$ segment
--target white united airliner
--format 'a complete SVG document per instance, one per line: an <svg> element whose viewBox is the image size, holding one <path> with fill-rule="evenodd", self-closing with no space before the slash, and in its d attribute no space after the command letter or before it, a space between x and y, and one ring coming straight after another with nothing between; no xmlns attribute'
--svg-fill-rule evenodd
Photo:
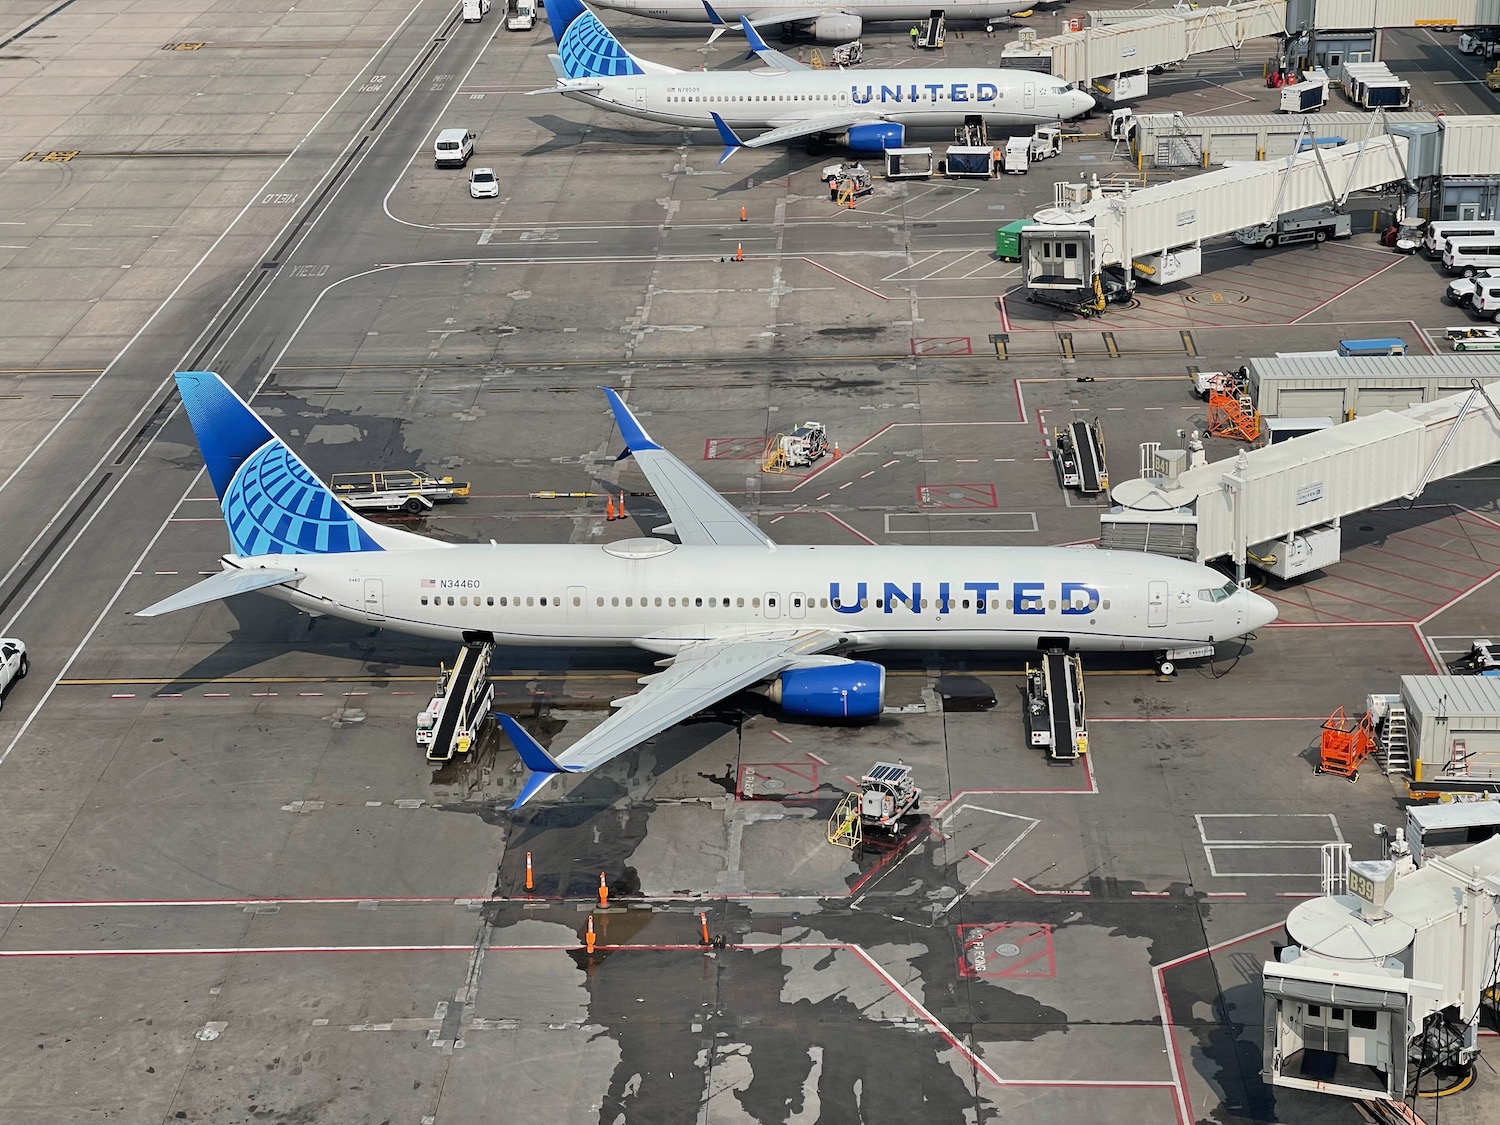
<svg viewBox="0 0 1500 1125"><path fill-rule="evenodd" d="M727 21L743 19L758 27L803 28L818 41L842 43L859 37L866 22L926 22L935 11L941 11L947 21L958 19L997 21L1034 6L1029 0L971 0L961 3L934 3L909 0L836 0L827 4L802 0L720 0L711 4L701 0L592 0L598 7L670 22L712 24L714 29L708 42L712 42L729 27Z"/></svg>
<svg viewBox="0 0 1500 1125"><path fill-rule="evenodd" d="M1077 117L1095 108L1094 98L1049 75L999 68L932 68L839 70L812 69L767 46L749 22L741 20L752 49L768 66L754 71L681 71L633 56L579 0L548 0L547 12L559 53L549 56L559 79L557 85L530 94L556 94L619 113L678 126L718 129L727 146L721 162L740 145L753 148L805 138L813 145L840 139L854 152L878 152L903 145L906 127L952 127L981 119L990 125L1025 127ZM769 130L742 141L737 130Z"/></svg>
<svg viewBox="0 0 1500 1125"><path fill-rule="evenodd" d="M884 667L841 654L876 647L1033 650L1054 645L1074 650L1151 652L1164 664L1177 649L1195 649L1249 633L1277 616L1273 604L1199 564L1142 553L1069 547L780 546L648 435L614 391L605 392L628 453L636 458L671 521L666 527L680 542L649 536L600 545L451 545L370 521L347 509L215 373L178 373L176 380L228 527L233 552L222 556L223 571L139 612L148 617L259 589L312 615L337 617L432 638L517 646L630 646L663 655L664 671L643 678L641 691L614 702L615 713L562 752L550 755L509 716L498 717L531 772L514 808L532 798L553 775L590 770L739 690L759 687L787 712L814 717L872 719L882 712Z"/></svg>

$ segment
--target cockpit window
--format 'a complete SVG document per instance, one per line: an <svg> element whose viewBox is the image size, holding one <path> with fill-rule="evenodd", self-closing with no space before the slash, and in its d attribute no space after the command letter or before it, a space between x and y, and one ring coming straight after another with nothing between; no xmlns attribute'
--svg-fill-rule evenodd
<svg viewBox="0 0 1500 1125"><path fill-rule="evenodd" d="M1200 600L1216 603L1226 600L1239 589L1234 581L1228 581L1221 587L1210 589L1200 589L1197 594Z"/></svg>

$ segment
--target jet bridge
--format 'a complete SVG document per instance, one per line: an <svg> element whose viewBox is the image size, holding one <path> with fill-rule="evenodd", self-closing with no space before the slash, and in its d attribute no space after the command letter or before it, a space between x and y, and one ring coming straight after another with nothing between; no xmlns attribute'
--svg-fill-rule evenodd
<svg viewBox="0 0 1500 1125"><path fill-rule="evenodd" d="M1496 983L1495 929L1500 919L1500 838L1494 838L1415 868L1399 841L1386 860L1348 863L1346 850L1325 858L1324 896L1297 905L1286 922L1288 944L1263 966L1264 1016L1263 1075L1272 1085L1397 1104L1418 1094L1413 1078L1431 1095L1434 1074L1468 1067L1479 1054L1479 1023L1486 994Z"/></svg>
<svg viewBox="0 0 1500 1125"><path fill-rule="evenodd" d="M1329 150L1317 146L1277 161L1227 167L1178 181L1137 189L1100 184L1056 184L1056 206L1037 213L1034 225L1021 229L1019 243L1028 294L1034 300L1064 294L1085 304L1098 293L1098 271L1112 266L1128 269L1132 278L1155 284L1169 283L1201 273L1201 242L1253 225L1274 222L1283 214L1330 204L1341 207L1350 193L1405 180L1407 140L1400 136L1385 136ZM1104 309L1104 297L1100 294L1095 312Z"/></svg>
<svg viewBox="0 0 1500 1125"><path fill-rule="evenodd" d="M1000 65L1045 71L1086 89L1097 82L1117 101L1146 94L1146 70L1174 65L1194 55L1226 48L1238 49L1249 39L1286 35L1286 0L1246 0L1221 6L1179 4L1171 9L1142 9L1117 13L1090 13L1090 27L1046 38L1024 38L1004 47ZM1119 82L1134 75L1139 81Z"/></svg>
<svg viewBox="0 0 1500 1125"><path fill-rule="evenodd" d="M1183 472L1174 478L1142 478L1117 484L1110 494L1115 506L1101 517L1100 547L1149 551L1203 562L1229 556L1243 579L1246 562L1283 577L1307 573L1338 561L1341 518L1399 499L1414 499L1433 481L1500 461L1500 382L1483 385L1473 379L1472 390L1396 412L1384 411Z"/></svg>

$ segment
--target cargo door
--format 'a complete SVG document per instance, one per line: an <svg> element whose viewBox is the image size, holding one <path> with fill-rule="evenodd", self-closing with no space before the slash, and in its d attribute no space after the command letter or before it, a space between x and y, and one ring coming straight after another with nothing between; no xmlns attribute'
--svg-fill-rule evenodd
<svg viewBox="0 0 1500 1125"><path fill-rule="evenodd" d="M1231 161L1256 161L1259 155L1259 140L1255 134L1221 134L1213 137L1210 142L1211 147L1208 158L1210 164L1221 164Z"/></svg>
<svg viewBox="0 0 1500 1125"><path fill-rule="evenodd" d="M806 595L800 592L792 592L789 596L789 603L788 612L790 617L794 619L805 619L807 599Z"/></svg>
<svg viewBox="0 0 1500 1125"><path fill-rule="evenodd" d="M582 586L570 586L567 590L566 615L568 624L576 624L584 622L587 618L587 595L586 588Z"/></svg>
<svg viewBox="0 0 1500 1125"><path fill-rule="evenodd" d="M1344 420L1344 391L1340 389L1282 389L1277 393L1275 416L1288 418L1329 417L1338 422Z"/></svg>
<svg viewBox="0 0 1500 1125"><path fill-rule="evenodd" d="M378 578L366 578L363 584L364 595L363 600L364 611L373 618L380 620L385 620L383 597L383 580Z"/></svg>
<svg viewBox="0 0 1500 1125"><path fill-rule="evenodd" d="M1420 403L1425 399L1422 388L1359 388L1356 392L1355 411L1357 417L1382 411L1403 411L1415 403Z"/></svg>
<svg viewBox="0 0 1500 1125"><path fill-rule="evenodd" d="M1162 628L1166 626L1168 617L1168 584L1164 581L1150 581L1148 585L1147 616L1148 627L1155 628Z"/></svg>
<svg viewBox="0 0 1500 1125"><path fill-rule="evenodd" d="M647 107L647 92L645 87L638 87L634 89L635 101L635 105L638 110L644 111Z"/></svg>
<svg viewBox="0 0 1500 1125"><path fill-rule="evenodd" d="M777 593L769 592L764 595L764 616L768 619L776 619L781 616L780 601L780 595Z"/></svg>

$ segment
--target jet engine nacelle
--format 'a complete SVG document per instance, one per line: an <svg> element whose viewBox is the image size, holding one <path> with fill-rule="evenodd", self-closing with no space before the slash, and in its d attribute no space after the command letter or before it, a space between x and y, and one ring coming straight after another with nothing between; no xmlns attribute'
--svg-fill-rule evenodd
<svg viewBox="0 0 1500 1125"><path fill-rule="evenodd" d="M901 123L859 124L851 127L847 135L847 147L853 153L881 153L890 148L901 148L904 143L904 127Z"/></svg>
<svg viewBox="0 0 1500 1125"><path fill-rule="evenodd" d="M829 719L867 719L877 717L882 710L885 681L885 667L872 662L847 660L840 658L826 658L819 665L788 670L772 680L764 694L789 714Z"/></svg>
<svg viewBox="0 0 1500 1125"><path fill-rule="evenodd" d="M827 13L817 17L813 22L812 31L814 38L821 42L836 42L841 43L856 39L860 36L862 28L862 19L858 14L838 13Z"/></svg>

